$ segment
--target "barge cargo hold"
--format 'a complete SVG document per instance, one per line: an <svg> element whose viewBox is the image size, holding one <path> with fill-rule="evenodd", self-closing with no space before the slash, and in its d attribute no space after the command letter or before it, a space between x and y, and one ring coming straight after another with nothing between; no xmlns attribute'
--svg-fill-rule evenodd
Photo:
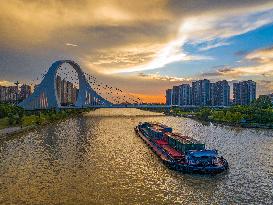
<svg viewBox="0 0 273 205"><path fill-rule="evenodd" d="M184 136L178 133L173 133L172 128L158 123L154 123L144 122L135 127L135 130L139 137L141 137L144 141L156 154L166 165L172 169L186 173L211 174L215 174L220 173L225 171L229 168L227 160L222 157L218 156L217 150L210 150L205 148L205 144L201 143L194 139L187 136Z"/></svg>

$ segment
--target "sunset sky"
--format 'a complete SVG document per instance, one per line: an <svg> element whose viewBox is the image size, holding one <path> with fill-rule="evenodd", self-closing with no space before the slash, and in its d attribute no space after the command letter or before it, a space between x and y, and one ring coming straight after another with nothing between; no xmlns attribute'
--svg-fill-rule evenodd
<svg viewBox="0 0 273 205"><path fill-rule="evenodd" d="M252 79L256 81L258 94L273 93L273 1L254 0L141 0L9 0L0 2L0 84L8 84L15 81L28 82L35 78L50 67L55 60L64 59L72 59L79 63L86 72L96 76L100 80L139 96L146 101L155 102L164 102L165 89L183 83L191 83L191 81L206 78L214 81L226 79L231 83L240 80Z"/></svg>

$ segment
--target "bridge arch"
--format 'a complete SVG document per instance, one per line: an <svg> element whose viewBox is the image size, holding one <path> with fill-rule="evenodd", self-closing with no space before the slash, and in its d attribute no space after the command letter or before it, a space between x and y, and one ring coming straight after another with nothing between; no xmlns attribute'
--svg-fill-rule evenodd
<svg viewBox="0 0 273 205"><path fill-rule="evenodd" d="M99 95L92 89L79 65L75 62L71 60L60 60L53 63L44 77L42 81L34 91L34 93L18 105L27 110L44 109L62 108L62 107L57 94L56 83L56 76L57 72L61 65L66 63L72 66L75 71L77 72L79 81L79 91L77 99L75 105L76 108L89 107L101 105L99 106L108 106L112 104L108 101Z"/></svg>

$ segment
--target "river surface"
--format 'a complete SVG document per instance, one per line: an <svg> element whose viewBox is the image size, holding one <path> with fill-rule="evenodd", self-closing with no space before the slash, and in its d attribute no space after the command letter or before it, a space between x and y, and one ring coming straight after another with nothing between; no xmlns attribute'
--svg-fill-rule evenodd
<svg viewBox="0 0 273 205"><path fill-rule="evenodd" d="M190 119L166 116L160 116L156 113L134 109L98 109L82 116L69 119L65 121L44 127L40 129L29 133L21 134L10 140L0 142L0 204L269 204L273 205L273 130L242 129L223 126L205 125ZM141 121L157 121L173 127L175 131L188 135L204 142L208 148L216 148L229 161L230 169L228 173L212 176L206 176L183 174L170 170L166 167L162 163L135 133L133 128Z"/></svg>

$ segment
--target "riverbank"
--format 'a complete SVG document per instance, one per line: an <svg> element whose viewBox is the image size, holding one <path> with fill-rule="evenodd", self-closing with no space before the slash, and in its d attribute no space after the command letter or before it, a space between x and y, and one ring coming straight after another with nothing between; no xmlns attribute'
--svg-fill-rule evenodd
<svg viewBox="0 0 273 205"><path fill-rule="evenodd" d="M69 109L57 111L55 110L37 111L33 112L29 112L22 116L20 120L16 121L6 117L0 119L0 140L3 140L8 138L13 135L39 128L42 126L54 123L59 122L68 118L77 116L95 109L91 109L89 108L87 109Z"/></svg>
<svg viewBox="0 0 273 205"><path fill-rule="evenodd" d="M21 133L19 134L33 130L37 128L39 128L39 126L37 125L30 125L32 126L22 127L11 127L5 128L0 130L0 141L9 139L13 137L15 135Z"/></svg>
<svg viewBox="0 0 273 205"><path fill-rule="evenodd" d="M196 119L202 122L209 122L213 123L226 125L230 126L250 128L258 128L273 129L273 105L271 102L269 97L265 96L260 96L259 98L253 101L248 105L235 105L228 107L195 107L194 109L178 107L178 106L170 108L170 114L176 116L190 117L191 118Z"/></svg>
<svg viewBox="0 0 273 205"><path fill-rule="evenodd" d="M266 108L266 109L253 106L234 106L227 108L216 108L202 107L196 108L190 109L192 108L185 108L173 107L167 111L160 110L146 109L145 110L153 112L158 112L163 113L168 116L181 117L193 119L203 124L209 124L211 123L219 125L224 125L234 127L250 128L273 129L273 108Z"/></svg>
<svg viewBox="0 0 273 205"><path fill-rule="evenodd" d="M193 113L185 114L176 114L168 112L163 113L167 116L181 117L188 118L195 120L203 124L208 124L210 123L218 125L224 125L234 127L251 128L256 128L269 129L273 129L273 124L268 124L250 123L237 123L227 122L211 120L203 120L196 116L197 115Z"/></svg>

